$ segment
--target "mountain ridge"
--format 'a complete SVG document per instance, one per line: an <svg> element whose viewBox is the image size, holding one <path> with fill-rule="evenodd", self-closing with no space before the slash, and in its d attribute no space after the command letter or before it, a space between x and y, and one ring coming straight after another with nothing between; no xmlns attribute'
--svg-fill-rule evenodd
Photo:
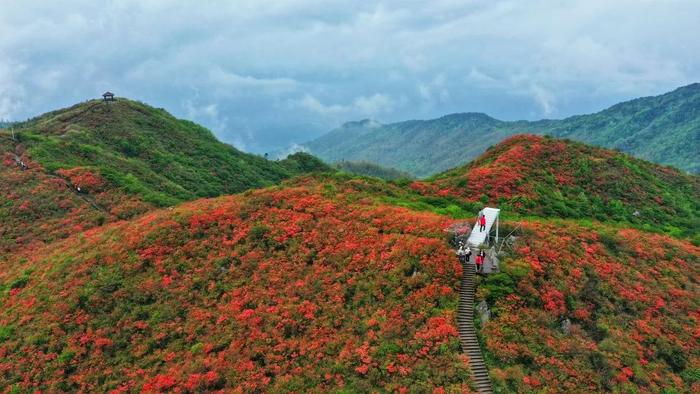
<svg viewBox="0 0 700 394"><path fill-rule="evenodd" d="M368 161L410 172L419 177L425 177L466 163L488 147L511 135L524 133L549 135L568 138L596 145L618 149L644 159L676 167L692 173L700 173L700 161L695 153L700 150L700 83L694 83L657 96L642 97L619 103L598 112L558 119L504 121L493 118L486 114L469 112L450 114L434 119L401 121L372 128L372 132L356 125L351 128L341 127L303 145L311 152L330 162L343 160Z"/></svg>
<svg viewBox="0 0 700 394"><path fill-rule="evenodd" d="M388 167L379 166L379 165L367 162L354 162L342 161L334 164L334 168L351 174L375 177L388 181L403 179L412 179L411 174Z"/></svg>

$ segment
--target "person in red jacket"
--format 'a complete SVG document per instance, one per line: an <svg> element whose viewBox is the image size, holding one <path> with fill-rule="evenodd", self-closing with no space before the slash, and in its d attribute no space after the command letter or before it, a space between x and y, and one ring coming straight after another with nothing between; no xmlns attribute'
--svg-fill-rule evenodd
<svg viewBox="0 0 700 394"><path fill-rule="evenodd" d="M476 262L476 273L481 272L483 262L483 258L481 255L481 253L479 253L478 255L477 253L475 264Z"/></svg>
<svg viewBox="0 0 700 394"><path fill-rule="evenodd" d="M481 217L479 219L480 228L480 232L484 231L486 228L486 219L484 214L482 213Z"/></svg>

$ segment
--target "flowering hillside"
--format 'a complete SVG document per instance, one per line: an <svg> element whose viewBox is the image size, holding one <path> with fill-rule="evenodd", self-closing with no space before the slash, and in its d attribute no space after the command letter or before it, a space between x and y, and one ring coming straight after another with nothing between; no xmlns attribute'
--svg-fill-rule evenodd
<svg viewBox="0 0 700 394"><path fill-rule="evenodd" d="M472 217L485 201L503 208L502 235L515 228L516 239L501 258L501 272L480 278L475 302L487 301L493 316L478 329L494 388L501 392L696 392L700 390L700 248L686 239L697 235L698 179L611 152L547 138L520 136L490 150L473 164L425 182L392 182L327 173L295 177L280 186L212 199L199 199L159 211L139 193L130 193L89 163L48 170L16 144L1 138L0 197L0 392L324 392L469 392L474 390L466 358L460 351L456 323L459 280L462 273L444 231L456 217ZM476 190L471 179L489 180L484 190ZM665 222L655 233L638 229ZM30 167L23 171L15 154Z"/></svg>
<svg viewBox="0 0 700 394"><path fill-rule="evenodd" d="M642 161L618 152L589 146L575 142L531 135L517 135L506 140L466 166L451 170L425 182L415 182L411 188L425 195L456 197L468 201L499 205L503 210L546 217L584 218L605 221L622 221L652 229L660 228L673 234L694 236L700 226L700 177L683 174L677 170Z"/></svg>
<svg viewBox="0 0 700 394"><path fill-rule="evenodd" d="M481 283L476 297L487 299L493 307L494 317L483 325L482 337L491 374L497 387L509 392L534 392L554 390L564 392L700 392L700 247L665 236L626 229L618 230L604 227L588 228L565 221L523 221L521 235L514 250L502 264L503 272L486 278Z"/></svg>
<svg viewBox="0 0 700 394"><path fill-rule="evenodd" d="M50 174L38 163L32 160L26 153L20 152L16 155L12 144L5 140L0 139L0 256L12 251L20 251L26 254L46 243L61 239L99 225L145 212L153 207L136 196L130 196L111 186L92 170L78 167L68 170L60 170L54 175ZM17 162L18 159L28 167L24 171ZM81 185L83 191L79 194L74 185Z"/></svg>
<svg viewBox="0 0 700 394"><path fill-rule="evenodd" d="M0 386L22 390L67 391L192 391L218 389L229 391L326 391L342 389L354 392L380 388L389 391L445 389L450 392L470 391L467 361L460 353L455 324L456 293L462 269L445 242L443 229L449 222L441 216L352 200L351 196L316 184L308 187L288 187L188 203L171 210L148 213L131 221L106 225L53 245L23 261L7 264L0 272Z"/></svg>

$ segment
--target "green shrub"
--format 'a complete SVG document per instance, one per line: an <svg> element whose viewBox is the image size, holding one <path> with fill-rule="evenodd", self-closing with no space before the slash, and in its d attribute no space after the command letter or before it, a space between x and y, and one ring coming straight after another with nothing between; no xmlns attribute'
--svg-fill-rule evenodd
<svg viewBox="0 0 700 394"><path fill-rule="evenodd" d="M10 325L4 326L0 325L0 342L3 342L8 340L12 338L13 336L15 331L14 326Z"/></svg>

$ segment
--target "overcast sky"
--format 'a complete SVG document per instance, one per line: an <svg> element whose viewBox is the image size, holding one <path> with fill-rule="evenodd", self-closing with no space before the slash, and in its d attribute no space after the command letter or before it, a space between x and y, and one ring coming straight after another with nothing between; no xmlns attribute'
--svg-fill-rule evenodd
<svg viewBox="0 0 700 394"><path fill-rule="evenodd" d="M0 0L0 119L20 120L101 95L105 90L167 109L178 117L190 119L209 127L223 140L247 151L263 152L308 140L349 120L372 118L382 122L435 117L454 112L484 112L503 120L553 118L597 111L622 100L665 92L700 80L700 0L541 0L515 1L480 0L382 1L378 2L309 0L171 1L127 0L115 1L75 0L50 1Z"/></svg>

